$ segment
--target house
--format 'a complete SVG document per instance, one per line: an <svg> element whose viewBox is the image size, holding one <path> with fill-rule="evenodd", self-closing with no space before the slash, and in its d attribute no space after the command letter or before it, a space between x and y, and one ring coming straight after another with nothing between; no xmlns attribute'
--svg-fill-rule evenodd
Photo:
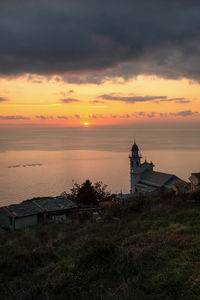
<svg viewBox="0 0 200 300"><path fill-rule="evenodd" d="M191 192L196 192L200 191L200 173L191 173L191 177L190 175L189 179L191 183Z"/></svg>
<svg viewBox="0 0 200 300"><path fill-rule="evenodd" d="M0 227L10 230L12 230L34 225L50 220L58 222L63 222L68 220L72 220L78 208L77 204L67 199L66 197L59 196L57 197L51 197L28 200L21 203L2 207L0 209Z"/></svg>
<svg viewBox="0 0 200 300"><path fill-rule="evenodd" d="M131 150L131 155L129 156L130 162L130 171L131 191L130 189L131 194L140 193L155 193L161 190L168 191L172 190L173 186L177 183L185 183L185 181L184 181L173 174L164 173L162 172L154 171L154 165L151 161L150 163L146 161L142 163L141 161L142 157L139 151L139 149L136 143L134 141L134 143Z"/></svg>
<svg viewBox="0 0 200 300"><path fill-rule="evenodd" d="M64 222L72 219L74 214L78 208L78 205L65 197L59 196L57 197L42 198L35 200L33 200L33 203L43 210L44 214L44 219L47 220L52 220L58 222Z"/></svg>
<svg viewBox="0 0 200 300"><path fill-rule="evenodd" d="M27 226L31 226L40 223L43 219L43 217L44 213L42 209L36 205L31 201L26 201L28 202L23 202L19 204L16 204L3 207L0 208L0 226L3 228L11 230L22 228Z"/></svg>

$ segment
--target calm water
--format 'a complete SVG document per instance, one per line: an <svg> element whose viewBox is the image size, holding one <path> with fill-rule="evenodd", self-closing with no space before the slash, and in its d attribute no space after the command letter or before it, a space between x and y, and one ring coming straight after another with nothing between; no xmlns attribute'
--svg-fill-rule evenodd
<svg viewBox="0 0 200 300"><path fill-rule="evenodd" d="M1 129L0 142L0 206L20 202L31 197L42 196L57 195L64 191L69 191L73 180L81 183L88 178L92 181L102 181L107 184L109 188L112 192L129 192L129 164L128 157L131 146L135 137L140 148L144 159L151 160L155 163L155 170L171 173L173 173L186 180L189 176L191 172L200 172L200 129L195 129L188 130L182 129L177 130L167 129L137 129L125 127L121 128L113 127L109 128L83 128L79 129L75 128L39 129Z"/></svg>

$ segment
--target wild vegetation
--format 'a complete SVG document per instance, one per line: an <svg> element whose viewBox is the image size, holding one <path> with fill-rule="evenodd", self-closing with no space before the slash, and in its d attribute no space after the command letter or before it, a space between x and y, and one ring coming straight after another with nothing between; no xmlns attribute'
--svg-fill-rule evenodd
<svg viewBox="0 0 200 300"><path fill-rule="evenodd" d="M200 204L188 202L177 197L164 195L148 198L142 198L123 206L115 204L106 209L103 223L92 223L88 221L83 223L65 224L43 224L9 233L0 234L0 299L18 299L22 300L41 299L53 300L60 299L99 299L112 300L131 299L200 299ZM112 216L119 217L121 221L113 221Z"/></svg>
<svg viewBox="0 0 200 300"><path fill-rule="evenodd" d="M88 178L86 181L81 184L75 183L77 182L72 182L71 194L65 194L69 197L68 198L75 202L87 205L91 205L96 204L97 206L99 202L104 201L110 198L111 194L107 190L107 185L103 184L103 182L99 181L93 184L92 183Z"/></svg>

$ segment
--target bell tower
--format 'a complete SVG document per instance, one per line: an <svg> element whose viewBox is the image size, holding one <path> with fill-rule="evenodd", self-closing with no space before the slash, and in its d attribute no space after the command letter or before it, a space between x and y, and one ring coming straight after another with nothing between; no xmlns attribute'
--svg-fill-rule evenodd
<svg viewBox="0 0 200 300"><path fill-rule="evenodd" d="M139 153L139 149L135 141L134 142L134 143L131 150L131 155L129 156L130 162L130 181L131 187L130 192L132 195L135 191L135 186L138 181L139 183L140 178L141 168L141 158L142 158Z"/></svg>

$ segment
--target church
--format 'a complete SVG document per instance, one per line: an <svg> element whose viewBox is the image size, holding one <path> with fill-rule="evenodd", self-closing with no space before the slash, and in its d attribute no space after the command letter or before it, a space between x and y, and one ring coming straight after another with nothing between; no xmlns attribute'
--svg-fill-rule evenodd
<svg viewBox="0 0 200 300"><path fill-rule="evenodd" d="M138 193L153 193L161 189L167 191L167 190L171 190L174 185L178 183L186 182L182 180L175 175L161 172L154 171L154 165L151 161L150 163L145 160L143 163L141 161L142 157L135 141L134 143L131 150L131 155L129 156L130 162L130 181L131 187L130 192L131 194Z"/></svg>

